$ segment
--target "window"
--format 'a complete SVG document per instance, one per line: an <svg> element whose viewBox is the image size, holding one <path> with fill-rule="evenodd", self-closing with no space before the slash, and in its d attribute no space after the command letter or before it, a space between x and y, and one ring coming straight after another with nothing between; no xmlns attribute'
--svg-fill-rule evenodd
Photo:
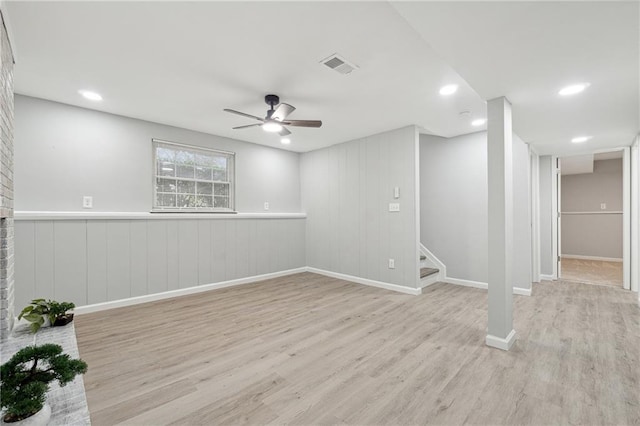
<svg viewBox="0 0 640 426"><path fill-rule="evenodd" d="M234 173L235 153L220 151L162 141L153 139L154 161L154 192L153 211L234 211Z"/></svg>

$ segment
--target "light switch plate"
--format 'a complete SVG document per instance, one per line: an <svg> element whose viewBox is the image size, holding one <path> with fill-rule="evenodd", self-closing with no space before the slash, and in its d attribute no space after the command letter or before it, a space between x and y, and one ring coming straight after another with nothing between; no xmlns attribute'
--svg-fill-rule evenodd
<svg viewBox="0 0 640 426"><path fill-rule="evenodd" d="M394 187L394 198L397 199L400 197L400 192L399 187Z"/></svg>
<svg viewBox="0 0 640 426"><path fill-rule="evenodd" d="M389 203L389 211L392 212L399 212L400 210L400 204L398 203Z"/></svg>

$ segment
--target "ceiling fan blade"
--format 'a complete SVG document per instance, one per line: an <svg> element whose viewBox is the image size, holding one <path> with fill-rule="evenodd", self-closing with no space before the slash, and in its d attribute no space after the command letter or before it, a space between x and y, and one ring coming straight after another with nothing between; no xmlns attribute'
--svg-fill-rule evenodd
<svg viewBox="0 0 640 426"><path fill-rule="evenodd" d="M273 113L270 118L273 119L280 121L284 120L287 116L293 112L296 108L288 104L284 103L280 103Z"/></svg>
<svg viewBox="0 0 640 426"><path fill-rule="evenodd" d="M241 129L253 127L260 126L263 124L252 124L251 125L247 125L235 127L231 128L233 129Z"/></svg>
<svg viewBox="0 0 640 426"><path fill-rule="evenodd" d="M263 118L262 118L252 115L240 112L235 110L229 109L224 109L225 112L233 113L234 114L239 115L250 118L260 121L264 121Z"/></svg>
<svg viewBox="0 0 640 426"><path fill-rule="evenodd" d="M306 127L312 127L317 128L322 126L322 121L318 120L286 120L282 123L289 126Z"/></svg>
<svg viewBox="0 0 640 426"><path fill-rule="evenodd" d="M291 134L291 132L287 129L284 126L281 131L279 133L280 136L287 136Z"/></svg>

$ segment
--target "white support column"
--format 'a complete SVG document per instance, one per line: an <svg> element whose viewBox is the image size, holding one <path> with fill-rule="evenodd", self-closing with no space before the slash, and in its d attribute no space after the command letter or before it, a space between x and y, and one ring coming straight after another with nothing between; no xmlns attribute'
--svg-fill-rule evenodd
<svg viewBox="0 0 640 426"><path fill-rule="evenodd" d="M513 304L512 295L513 209L512 158L512 124L511 105L505 97L491 99L487 104L488 118L488 227L489 234L488 255L488 333L486 339L486 345L508 351L516 340L512 317Z"/></svg>

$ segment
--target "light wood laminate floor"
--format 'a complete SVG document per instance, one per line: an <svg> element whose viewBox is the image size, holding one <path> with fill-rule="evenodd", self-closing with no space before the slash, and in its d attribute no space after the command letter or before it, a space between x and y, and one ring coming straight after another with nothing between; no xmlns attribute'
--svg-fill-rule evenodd
<svg viewBox="0 0 640 426"><path fill-rule="evenodd" d="M84 378L93 425L130 424L158 425L285 424L307 425L312 424L638 424L640 420L640 311L633 293L618 289L564 282L535 284L533 297L514 296L514 323L519 338L510 352L485 347L487 316L487 291L441 283L428 287L421 296L405 295L308 273L163 301L75 317L80 354L90 366Z"/></svg>
<svg viewBox="0 0 640 426"><path fill-rule="evenodd" d="M569 259L563 258L561 265L561 276L563 280L580 282L590 284L604 285L623 288L623 262L616 262L595 260L573 259Z"/></svg>

